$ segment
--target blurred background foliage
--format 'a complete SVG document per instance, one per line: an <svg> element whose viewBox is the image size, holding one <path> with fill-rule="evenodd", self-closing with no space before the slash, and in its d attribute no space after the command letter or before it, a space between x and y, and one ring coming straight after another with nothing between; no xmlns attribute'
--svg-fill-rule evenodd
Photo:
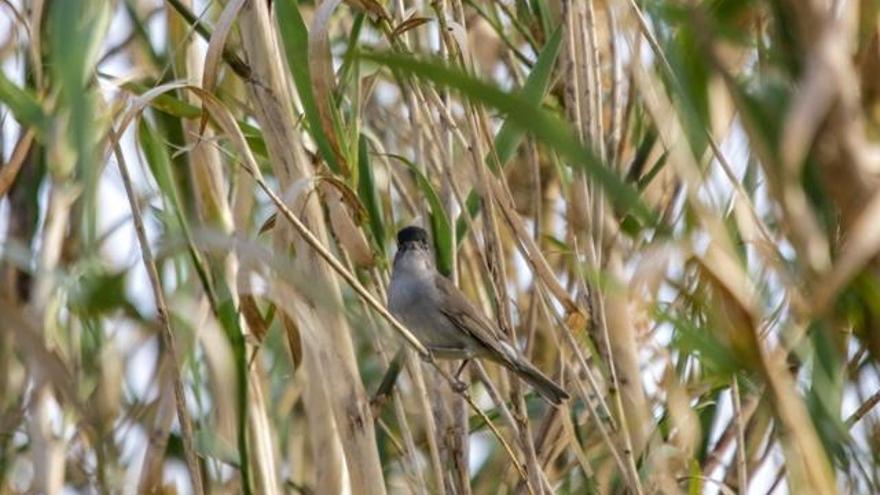
<svg viewBox="0 0 880 495"><path fill-rule="evenodd" d="M880 488L877 402L880 398L880 4L875 0L223 0L2 0L0 23L0 493L533 493L878 493ZM413 223L430 230L439 268L497 321L502 334L573 395L563 407L553 408L492 363L467 367L468 392L455 394L445 379L459 364L418 359L419 347L383 310L396 229Z"/></svg>

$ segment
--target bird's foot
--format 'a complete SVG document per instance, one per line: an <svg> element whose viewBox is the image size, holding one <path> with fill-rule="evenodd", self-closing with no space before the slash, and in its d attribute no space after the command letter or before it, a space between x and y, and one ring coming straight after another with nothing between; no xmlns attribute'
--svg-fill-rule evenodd
<svg viewBox="0 0 880 495"><path fill-rule="evenodd" d="M460 380L455 379L452 383L452 389L457 393L461 394L467 391L468 389L468 384Z"/></svg>

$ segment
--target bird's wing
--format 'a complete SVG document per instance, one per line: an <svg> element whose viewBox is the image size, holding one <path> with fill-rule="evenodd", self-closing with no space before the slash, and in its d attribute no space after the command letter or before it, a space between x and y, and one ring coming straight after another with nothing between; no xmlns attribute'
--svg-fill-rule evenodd
<svg viewBox="0 0 880 495"><path fill-rule="evenodd" d="M510 361L509 352L500 339L495 325L483 316L482 312L475 308L461 291L447 278L438 274L435 278L435 284L441 295L442 305L441 312L462 332L470 336L485 348L490 359L505 361Z"/></svg>

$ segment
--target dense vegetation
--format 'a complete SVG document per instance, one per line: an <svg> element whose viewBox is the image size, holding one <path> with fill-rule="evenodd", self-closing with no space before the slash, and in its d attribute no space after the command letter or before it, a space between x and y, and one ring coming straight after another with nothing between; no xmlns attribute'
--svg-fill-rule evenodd
<svg viewBox="0 0 880 495"><path fill-rule="evenodd" d="M873 0L323 0L77 0L0 1L0 158L0 493L489 493L880 493L880 416L872 409L880 399L880 4ZM556 409L495 364L471 362L462 375L470 386L459 394L448 382L460 363L436 361L383 309L396 230L411 223L429 228L438 264L533 362L567 389L573 399Z"/></svg>

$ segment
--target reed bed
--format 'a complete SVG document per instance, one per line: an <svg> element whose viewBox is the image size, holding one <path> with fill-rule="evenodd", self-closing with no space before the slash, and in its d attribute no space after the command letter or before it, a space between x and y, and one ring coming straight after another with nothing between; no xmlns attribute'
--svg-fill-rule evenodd
<svg viewBox="0 0 880 495"><path fill-rule="evenodd" d="M880 4L865 0L322 0L2 0L0 27L0 493L439 494L880 493L880 373ZM466 390L450 386L459 363L435 359L385 307L396 230L418 224L430 232L438 270L449 277L497 324L501 335L573 396L557 408L495 364L471 362L462 375Z"/></svg>

